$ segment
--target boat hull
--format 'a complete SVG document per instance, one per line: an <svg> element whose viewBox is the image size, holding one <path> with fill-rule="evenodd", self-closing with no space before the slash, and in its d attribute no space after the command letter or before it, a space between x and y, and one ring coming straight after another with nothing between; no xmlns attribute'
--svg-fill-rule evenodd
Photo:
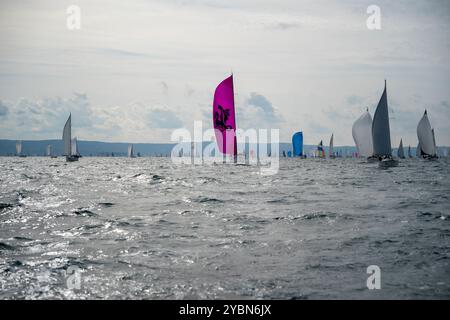
<svg viewBox="0 0 450 320"><path fill-rule="evenodd" d="M426 160L437 160L438 158L438 156L436 155L422 155L421 157Z"/></svg>
<svg viewBox="0 0 450 320"><path fill-rule="evenodd" d="M398 166L399 162L398 160L392 159L384 159L379 162L379 167L383 168L394 167Z"/></svg>
<svg viewBox="0 0 450 320"><path fill-rule="evenodd" d="M379 159L376 157L372 156L367 158L367 162L372 163L379 162Z"/></svg>
<svg viewBox="0 0 450 320"><path fill-rule="evenodd" d="M77 156L66 156L66 162L74 162L79 160L79 157Z"/></svg>

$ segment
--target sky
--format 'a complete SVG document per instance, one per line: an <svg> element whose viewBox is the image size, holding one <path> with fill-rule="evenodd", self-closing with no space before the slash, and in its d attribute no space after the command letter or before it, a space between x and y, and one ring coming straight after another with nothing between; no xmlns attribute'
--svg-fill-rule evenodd
<svg viewBox="0 0 450 320"><path fill-rule="evenodd" d="M426 108L439 145L450 146L450 1L362 0L332 1L326 0L129 0L125 1L73 0L1 0L0 8L0 139L39 140L61 138L63 125L71 111L73 132L78 139L117 142L170 142L170 135L175 128L185 127L191 129L195 120L202 120L205 129L212 126L212 101L215 87L233 71L234 77L237 125L241 128L279 128L281 142L289 142L294 132L303 131L305 144L316 144L323 139L326 145L333 132L335 145L354 145L351 133L352 123L368 108L372 115L380 98L386 78L390 116L392 145L397 146L401 137L404 145L417 145L416 126ZM368 5L380 6L381 30L369 30L366 24ZM67 28L67 7L77 5L81 11L81 28L73 31Z"/></svg>

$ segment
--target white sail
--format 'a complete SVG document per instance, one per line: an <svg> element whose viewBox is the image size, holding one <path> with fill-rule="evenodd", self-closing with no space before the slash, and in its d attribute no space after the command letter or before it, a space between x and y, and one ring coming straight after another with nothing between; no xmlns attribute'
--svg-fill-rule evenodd
<svg viewBox="0 0 450 320"><path fill-rule="evenodd" d="M72 140L71 145L71 155L75 156L79 156L78 146L77 139L75 136Z"/></svg>
<svg viewBox="0 0 450 320"><path fill-rule="evenodd" d="M397 153L398 157L403 159L404 158L405 158L403 146L402 140L401 138Z"/></svg>
<svg viewBox="0 0 450 320"><path fill-rule="evenodd" d="M388 107L386 88L386 80L385 82L385 87L382 95L376 109L373 120L372 125L372 134L374 155L378 157L381 156L392 156L392 152L390 134Z"/></svg>
<svg viewBox="0 0 450 320"><path fill-rule="evenodd" d="M433 132L427 115L427 111L425 110L424 114L418 124L417 129L417 133L422 154L432 156L436 155L435 142L433 136Z"/></svg>
<svg viewBox="0 0 450 320"><path fill-rule="evenodd" d="M48 156L52 156L52 145L48 145L47 148L46 155Z"/></svg>
<svg viewBox="0 0 450 320"><path fill-rule="evenodd" d="M16 144L16 153L17 155L21 155L22 147L22 141L18 141Z"/></svg>
<svg viewBox="0 0 450 320"><path fill-rule="evenodd" d="M71 151L71 115L70 113L68 120L67 120L63 130L63 151L65 156L69 156L72 154Z"/></svg>
<svg viewBox="0 0 450 320"><path fill-rule="evenodd" d="M422 153L420 143L419 141L417 148L416 149L416 156L419 157L420 157Z"/></svg>
<svg viewBox="0 0 450 320"><path fill-rule="evenodd" d="M334 145L333 147L334 141L334 135L333 133L330 139L329 152L329 157L333 157L333 149Z"/></svg>
<svg viewBox="0 0 450 320"><path fill-rule="evenodd" d="M438 151L437 149L435 137L434 128L432 128L432 131L433 141L435 154L437 155Z"/></svg>
<svg viewBox="0 0 450 320"><path fill-rule="evenodd" d="M134 156L134 147L133 145L129 145L128 150L128 157L129 157L133 158Z"/></svg>
<svg viewBox="0 0 450 320"><path fill-rule="evenodd" d="M352 128L352 135L359 155L365 157L369 157L373 155L372 130L372 118L370 114L367 110L360 118L355 121Z"/></svg>

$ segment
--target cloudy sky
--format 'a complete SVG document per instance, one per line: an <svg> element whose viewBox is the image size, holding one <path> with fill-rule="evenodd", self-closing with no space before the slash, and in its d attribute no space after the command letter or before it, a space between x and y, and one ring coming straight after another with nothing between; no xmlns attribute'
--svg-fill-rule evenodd
<svg viewBox="0 0 450 320"><path fill-rule="evenodd" d="M169 142L172 129L182 127L191 128L194 120L203 120L205 128L211 126L212 97L216 85L234 71L237 112L237 125L242 128L280 128L281 140L288 142L294 131L303 130L306 144L315 144L323 138L327 143L333 131L336 145L352 145L351 124L368 107L373 113L387 78L393 146L403 137L404 144L417 145L416 125L426 107L435 130L438 145L450 145L450 1L362 0L335 1L317 0L130 0L126 1L60 0L1 0L0 8L0 139L38 139L59 138L67 116L71 111L74 134L83 140L135 142ZM366 8L373 3L381 8L381 30L368 30ZM81 8L81 30L67 29L67 7L74 4Z"/></svg>

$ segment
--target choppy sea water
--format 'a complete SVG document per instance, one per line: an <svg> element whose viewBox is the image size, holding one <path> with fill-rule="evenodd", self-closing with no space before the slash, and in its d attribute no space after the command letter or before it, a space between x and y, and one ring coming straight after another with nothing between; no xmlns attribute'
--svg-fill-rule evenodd
<svg viewBox="0 0 450 320"><path fill-rule="evenodd" d="M176 166L167 158L83 158L77 163L66 163L63 158L0 158L0 299L235 299L370 299L450 298L450 159L427 161L415 159L401 161L399 167L384 170L356 159L317 160L281 159L279 174L262 177L257 167L227 165L205 166ZM367 290L368 265L378 265L381 271L381 290ZM80 289L67 286L74 267L80 282Z"/></svg>

